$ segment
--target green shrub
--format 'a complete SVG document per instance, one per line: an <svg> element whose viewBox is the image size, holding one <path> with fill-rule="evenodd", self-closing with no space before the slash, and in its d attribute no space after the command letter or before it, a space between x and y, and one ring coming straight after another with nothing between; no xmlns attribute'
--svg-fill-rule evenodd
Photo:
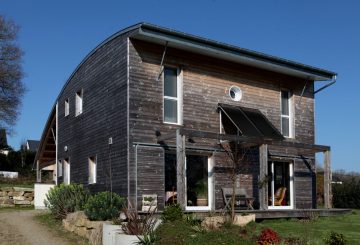
<svg viewBox="0 0 360 245"><path fill-rule="evenodd" d="M342 184L333 184L332 186L333 198L333 204L335 208L350 208L359 209L360 207L360 195L357 193L360 193L360 179L355 177L344 180Z"/></svg>
<svg viewBox="0 0 360 245"><path fill-rule="evenodd" d="M343 245L347 244L346 240L343 234L331 231L328 237L324 238L324 240L325 244L330 245Z"/></svg>
<svg viewBox="0 0 360 245"><path fill-rule="evenodd" d="M53 216L57 219L64 219L67 214L76 211L84 210L84 206L87 201L89 197L89 191L82 186L84 185L74 184L67 185L63 184L59 184L61 185L51 188L46 196L47 200L44 201L45 205L51 212Z"/></svg>
<svg viewBox="0 0 360 245"><path fill-rule="evenodd" d="M116 218L119 214L120 210L124 207L124 198L120 197L118 194L109 192L100 192L90 197L87 202L85 206L85 213L90 220L94 220L101 221L110 220Z"/></svg>
<svg viewBox="0 0 360 245"><path fill-rule="evenodd" d="M183 216L183 213L180 204L173 204L166 206L164 210L162 215L162 219L166 222L166 221L170 221L181 220Z"/></svg>

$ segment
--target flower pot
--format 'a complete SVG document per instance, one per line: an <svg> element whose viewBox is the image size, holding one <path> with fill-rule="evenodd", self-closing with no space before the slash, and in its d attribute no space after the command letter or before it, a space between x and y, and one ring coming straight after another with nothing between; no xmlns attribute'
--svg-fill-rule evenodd
<svg viewBox="0 0 360 245"><path fill-rule="evenodd" d="M208 199L206 198L197 198L197 206L208 206Z"/></svg>

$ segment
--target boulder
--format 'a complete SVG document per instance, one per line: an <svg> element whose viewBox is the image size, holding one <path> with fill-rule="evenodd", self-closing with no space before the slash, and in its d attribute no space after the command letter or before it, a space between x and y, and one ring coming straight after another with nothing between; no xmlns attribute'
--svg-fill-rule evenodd
<svg viewBox="0 0 360 245"><path fill-rule="evenodd" d="M85 238L89 239L91 232L91 230L89 230L85 227L81 226L83 227L76 227L74 231L74 233L75 233L80 236L83 237L87 237Z"/></svg>
<svg viewBox="0 0 360 245"><path fill-rule="evenodd" d="M27 197L32 197L33 199L34 195L34 192L28 192L24 193L24 196Z"/></svg>
<svg viewBox="0 0 360 245"><path fill-rule="evenodd" d="M22 201L26 200L25 199L25 197L23 196L15 196L14 195L13 200Z"/></svg>
<svg viewBox="0 0 360 245"><path fill-rule="evenodd" d="M71 232L75 232L74 231L76 227L76 225L75 227L72 223L65 219L63 219L62 222L64 229L65 229Z"/></svg>
<svg viewBox="0 0 360 245"><path fill-rule="evenodd" d="M246 215L236 215L233 223L235 225L241 226L241 227L245 226L249 223L253 221L255 222L255 214L248 214Z"/></svg>
<svg viewBox="0 0 360 245"><path fill-rule="evenodd" d="M21 191L13 191L12 194L14 196L23 196L25 192Z"/></svg>
<svg viewBox="0 0 360 245"><path fill-rule="evenodd" d="M87 217L83 211L80 211L76 212L67 214L66 219L68 221L74 225L79 227L82 226L86 226L88 220Z"/></svg>
<svg viewBox="0 0 360 245"><path fill-rule="evenodd" d="M11 188L15 191L31 192L34 192L34 189L32 188L30 188L16 187Z"/></svg>
<svg viewBox="0 0 360 245"><path fill-rule="evenodd" d="M29 205L32 203L30 201L22 200L14 200L14 204L17 205Z"/></svg>
<svg viewBox="0 0 360 245"><path fill-rule="evenodd" d="M201 226L205 228L207 230L216 230L220 228L225 222L226 221L225 216L213 216L211 217L205 217L201 224Z"/></svg>

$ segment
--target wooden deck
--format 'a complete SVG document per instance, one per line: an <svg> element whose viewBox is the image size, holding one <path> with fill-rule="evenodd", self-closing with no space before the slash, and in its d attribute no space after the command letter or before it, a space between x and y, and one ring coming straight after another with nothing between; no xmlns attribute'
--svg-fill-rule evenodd
<svg viewBox="0 0 360 245"><path fill-rule="evenodd" d="M289 218L303 218L320 217L324 217L342 215L350 213L352 209L297 209L295 210L236 210L236 213L240 214L243 213L255 214L257 219L268 219ZM209 211L197 211L195 212L201 216L204 215L204 216L209 214ZM218 210L214 213L222 213L224 210ZM191 212L188 211L184 213L193 213L193 211Z"/></svg>
<svg viewBox="0 0 360 245"><path fill-rule="evenodd" d="M238 210L235 212L240 213L251 213L256 215L256 219L265 219L286 218L310 218L315 216L316 217L323 217L341 215L347 214L351 212L351 209L297 209L295 210Z"/></svg>

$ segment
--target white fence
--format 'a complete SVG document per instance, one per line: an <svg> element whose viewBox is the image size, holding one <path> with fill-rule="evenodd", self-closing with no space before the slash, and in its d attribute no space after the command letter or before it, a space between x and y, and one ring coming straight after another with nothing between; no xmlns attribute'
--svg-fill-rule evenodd
<svg viewBox="0 0 360 245"><path fill-rule="evenodd" d="M50 189L51 188L55 186L55 184L36 183L35 182L34 189L34 203L35 209L44 209L46 208L44 202L45 198L46 200L46 195Z"/></svg>

